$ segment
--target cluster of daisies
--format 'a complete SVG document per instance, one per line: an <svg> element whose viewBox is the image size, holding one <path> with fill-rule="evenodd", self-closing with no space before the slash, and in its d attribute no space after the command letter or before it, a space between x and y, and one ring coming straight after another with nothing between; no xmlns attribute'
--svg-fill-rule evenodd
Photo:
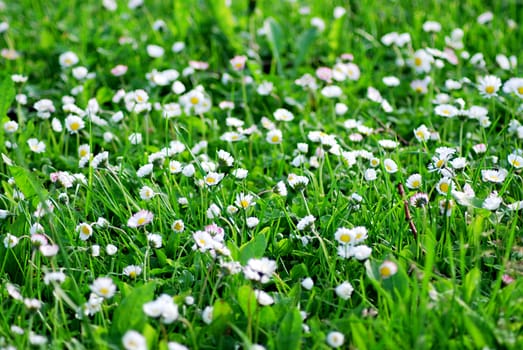
<svg viewBox="0 0 523 350"><path fill-rule="evenodd" d="M230 247L236 236L245 240L255 238L261 225L257 205L263 195L248 187L249 171L244 155L233 153L235 144L263 143L263 150L273 150L275 154L293 146L292 153L285 155L287 171L265 183L265 192L287 198L292 191L308 214L291 223L291 236L307 246L311 240L328 239L316 223L315 209L308 206L308 192L327 161L337 173L355 174L354 179L369 184L405 177L409 205L416 208L428 208L435 197L442 215L451 216L454 206L477 207L493 211L522 209L523 202L505 203L502 196L509 181L519 176L523 167L523 150L515 148L502 158L491 155L487 144L478 141L471 147L474 154L466 154L464 149L438 146L426 167L410 174L398 155L402 145L398 140L380 137L383 130L371 127L369 121L357 116L345 119L349 111L347 87L358 83L364 74L353 54L340 54L332 64L320 67L293 80L297 93L329 105L343 132L335 132L337 125L323 128L304 126L302 115L307 103L297 98L283 97L281 106L266 108L267 115L253 117L248 101L239 106L230 100L213 101L213 84L193 83L198 74L209 70L208 62L192 60L177 69L151 69L143 77L148 87L136 89L117 88L107 104L91 97L83 107L80 98L87 81L97 80L97 75L84 66L75 52L67 51L58 57L63 79L71 88L59 103L49 98L36 99L26 87L28 76L13 74L11 78L19 91L15 98L17 104L37 127L53 131L47 139L23 136L24 120L8 120L3 123L7 153L1 156L7 169L15 169L17 148L25 148L32 161L58 150L66 154L69 140L76 139L74 168L59 162L44 182L54 197L38 203L34 211L22 212L19 204L28 202L20 184L9 178L6 197L11 207L0 210L0 220L10 220L20 215L28 215L30 222L29 234L4 233L3 247L13 250L24 240L29 241L34 253L46 258L42 282L54 289L54 295L74 308L78 319L94 318L119 293L115 279L120 278L133 282L141 276L147 281L146 258L109 275L93 271L84 301L77 306L61 287L69 275L58 263L60 247L46 230L48 216L55 215L91 183L89 177L120 173L131 168L133 179L137 181L135 210L119 224L100 217L95 222L79 219L73 224L75 237L92 257L115 256L120 248L110 243L102 247L97 243L97 231L115 230L133 246L136 235L143 235L146 241L145 256L163 248L167 237L151 229L161 217L160 208L150 205L155 197L163 197L163 177L188 191L175 199L180 208L187 208L195 192L211 193L210 203L198 207L208 225L197 226L178 215L169 225L173 233L189 239L192 253L207 257L220 268L220 276L238 275L255 286L253 293L260 307L276 304L280 296L267 288L277 275L278 263L271 257L250 258L242 264L232 258ZM475 83L469 78L444 80L442 89L430 73L463 63L480 69L487 65L482 53L471 54L464 49L464 31L458 27L446 36L444 48L413 48L410 34L391 32L380 37L382 45L394 48L396 66L412 70L416 77L409 85L414 94L426 94L432 89L438 90L428 114L447 119L457 118L462 124L473 120L486 130L499 122L491 109L466 102L461 93L469 88L479 99L520 104L523 93L523 78L511 77L504 81L492 74L478 76ZM249 72L249 62L259 59L257 53L250 50L247 54L232 57L225 72L220 73L219 80L224 87L249 89L257 99L280 98L274 83L260 78L258 72ZM143 314L165 325L181 322L194 308L205 325L213 324L213 305L197 308L193 296L186 296L181 303L175 295L162 293L142 306ZM350 228L340 227L333 233L339 258L365 262L371 258L372 248L366 244L368 233L365 225ZM388 116L398 111L390 92L403 83L397 76L388 75L366 89L365 97ZM199 118L220 136L218 140L202 138L191 145L182 140L180 127L187 118ZM425 149L442 141L437 130L428 123L413 128L413 138ZM16 285L7 282L6 289L11 298L31 312L39 312L44 301L24 295ZM148 138L156 115L177 134L163 143ZM146 349L146 337L136 330L129 330L123 335L122 344L126 349ZM494 58L501 71L508 73L517 67L517 57L499 54ZM342 300L350 299L355 290L350 281L343 281L333 288L333 293ZM398 271L398 266L392 258L379 264L380 279L392 278ZM523 124L516 117L508 123L506 132L523 140ZM330 347L344 346L345 334L330 330L325 340ZM154 61L167 53L163 46L150 44L145 47L147 56ZM442 30L441 23L429 21L423 24L423 31L435 36ZM44 345L48 340L46 336L29 331L28 338L31 345ZM128 66L118 63L108 72L114 77L126 77ZM480 183L473 181L465 172L481 163ZM364 198L356 191L348 196L354 210L358 210ZM320 34L327 26L321 18L313 17L310 23ZM301 287L308 292L314 288L315 281L307 276L301 280ZM18 51L3 49L2 56L8 59L19 59ZM171 49L177 55L185 50L185 42L174 42ZM119 5L113 0L103 0L106 11L115 11ZM139 47L134 38L120 37L119 44ZM143 156L126 163L125 157L139 149ZM168 349L187 350L184 344L169 341ZM487 24L493 17L488 12L477 19L481 25ZM271 30L266 22L256 34L266 37ZM336 7L332 16L337 19L345 15L345 8ZM127 7L134 9L143 5L143 0L130 0ZM14 324L12 334L23 335L28 331ZM158 19L153 25L154 30L165 28L166 23ZM234 188L226 200L215 193ZM304 5L299 12L305 16L311 9ZM211 112L227 116L218 122ZM376 316L377 310L365 310L366 315ZM129 150L127 154L118 152L122 144ZM246 118L236 116L240 106ZM259 350L265 347L257 344L250 348ZM222 145L214 150L214 141ZM302 310L302 322L308 315ZM302 131L297 138L296 126Z"/></svg>

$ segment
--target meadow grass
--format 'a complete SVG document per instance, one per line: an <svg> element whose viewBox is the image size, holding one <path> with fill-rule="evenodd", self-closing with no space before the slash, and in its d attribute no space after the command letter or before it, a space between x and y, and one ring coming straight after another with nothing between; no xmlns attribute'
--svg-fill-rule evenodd
<svg viewBox="0 0 523 350"><path fill-rule="evenodd" d="M0 349L265 349L520 349L523 345L523 232L522 228L523 108L523 79L520 72L523 7L516 1L284 1L252 0L94 1L0 1L0 117L1 189L0 198Z"/></svg>

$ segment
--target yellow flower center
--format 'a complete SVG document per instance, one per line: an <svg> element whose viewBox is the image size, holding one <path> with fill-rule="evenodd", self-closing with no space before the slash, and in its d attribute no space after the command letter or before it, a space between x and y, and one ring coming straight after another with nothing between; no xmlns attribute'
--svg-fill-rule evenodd
<svg viewBox="0 0 523 350"><path fill-rule="evenodd" d="M242 199L240 202L241 207L243 208L247 208L249 205L249 201L245 200L247 199Z"/></svg>
<svg viewBox="0 0 523 350"><path fill-rule="evenodd" d="M512 164L514 167L518 167L521 166L521 162L516 159L515 158L512 162Z"/></svg>
<svg viewBox="0 0 523 350"><path fill-rule="evenodd" d="M195 96L194 96L190 98L190 103L194 105L198 104L199 102L199 98Z"/></svg>
<svg viewBox="0 0 523 350"><path fill-rule="evenodd" d="M440 159L435 163L436 167L440 168L443 167L443 166L445 162L443 159Z"/></svg>
<svg viewBox="0 0 523 350"><path fill-rule="evenodd" d="M231 140L235 141L238 140L239 136L238 138L238 135L232 135L231 138Z"/></svg>
<svg viewBox="0 0 523 350"><path fill-rule="evenodd" d="M416 188L420 186L421 185L419 180L414 180L412 183L412 187L415 187Z"/></svg>
<svg viewBox="0 0 523 350"><path fill-rule="evenodd" d="M485 87L485 92L489 94L493 94L495 91L495 90L494 86L490 85Z"/></svg>
<svg viewBox="0 0 523 350"><path fill-rule="evenodd" d="M343 234L339 236L341 237L339 238L341 242L345 243L349 243L351 240L351 236L347 234Z"/></svg>
<svg viewBox="0 0 523 350"><path fill-rule="evenodd" d="M209 184L213 184L217 181L212 177L207 177L206 180L207 183Z"/></svg>
<svg viewBox="0 0 523 350"><path fill-rule="evenodd" d="M417 87L416 86L415 91L419 93L423 92L423 88L421 87Z"/></svg>
<svg viewBox="0 0 523 350"><path fill-rule="evenodd" d="M390 268L388 266L384 266L380 268L380 274L381 276L387 278L385 277L390 277L392 272Z"/></svg>
<svg viewBox="0 0 523 350"><path fill-rule="evenodd" d="M517 88L517 90L519 94L523 94L523 86L521 86Z"/></svg>
<svg viewBox="0 0 523 350"><path fill-rule="evenodd" d="M137 221L138 226L139 225L143 225L146 221L146 218L142 217L140 217Z"/></svg>
<svg viewBox="0 0 523 350"><path fill-rule="evenodd" d="M182 228L182 224L180 222L176 222L174 225L174 229L177 230L181 230Z"/></svg>
<svg viewBox="0 0 523 350"><path fill-rule="evenodd" d="M91 231L88 226L84 225L85 226L82 226L81 230L84 235L90 235L91 233Z"/></svg>
<svg viewBox="0 0 523 350"><path fill-rule="evenodd" d="M415 59L414 57L414 62L415 66L419 66L418 67L422 65L422 59L418 57L416 57Z"/></svg>
<svg viewBox="0 0 523 350"><path fill-rule="evenodd" d="M272 135L271 141L274 143L276 143L280 141L280 139L278 135L274 135L273 137Z"/></svg>
<svg viewBox="0 0 523 350"><path fill-rule="evenodd" d="M70 125L71 130L73 131L77 131L80 127L80 123L78 122L72 122Z"/></svg>
<svg viewBox="0 0 523 350"><path fill-rule="evenodd" d="M80 149L80 157L83 157L87 156L88 153L87 150L82 149L81 151Z"/></svg>
<svg viewBox="0 0 523 350"><path fill-rule="evenodd" d="M129 272L129 277L132 278L136 278L137 274L136 275L136 271L133 271Z"/></svg>
<svg viewBox="0 0 523 350"><path fill-rule="evenodd" d="M445 193L447 193L449 188L449 184L447 183L444 183L440 184L440 190Z"/></svg>
<svg viewBox="0 0 523 350"><path fill-rule="evenodd" d="M105 295L109 294L109 289L107 287L104 287L100 288L99 292L101 295Z"/></svg>

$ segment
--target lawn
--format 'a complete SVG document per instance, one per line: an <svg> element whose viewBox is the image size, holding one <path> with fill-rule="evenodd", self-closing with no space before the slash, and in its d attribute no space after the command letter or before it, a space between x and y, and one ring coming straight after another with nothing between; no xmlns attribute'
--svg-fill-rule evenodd
<svg viewBox="0 0 523 350"><path fill-rule="evenodd" d="M0 349L305 349L523 349L523 84L521 47L523 7L519 1L237 0L84 0L0 0L0 309Z"/></svg>

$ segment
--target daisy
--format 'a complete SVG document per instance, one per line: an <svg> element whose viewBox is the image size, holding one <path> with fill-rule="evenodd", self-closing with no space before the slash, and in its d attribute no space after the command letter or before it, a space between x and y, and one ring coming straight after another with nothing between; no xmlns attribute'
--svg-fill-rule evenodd
<svg viewBox="0 0 523 350"><path fill-rule="evenodd" d="M154 214L146 210L141 210L136 213L128 220L127 225L128 227L135 228L143 226L150 223L153 220Z"/></svg>
<svg viewBox="0 0 523 350"><path fill-rule="evenodd" d="M261 306L266 306L274 304L274 298L272 297L267 293L262 290L254 290L255 296L258 302Z"/></svg>
<svg viewBox="0 0 523 350"><path fill-rule="evenodd" d="M264 81L258 85L257 90L256 90L258 94L264 96L268 95L272 92L273 88L274 87L272 82Z"/></svg>
<svg viewBox="0 0 523 350"><path fill-rule="evenodd" d="M160 234L156 234L150 233L151 234L147 234L147 240L151 245L152 246L157 249L162 247L162 238Z"/></svg>
<svg viewBox="0 0 523 350"><path fill-rule="evenodd" d="M400 85L400 79L394 76L387 76L382 78L382 82L387 86L391 87L395 87Z"/></svg>
<svg viewBox="0 0 523 350"><path fill-rule="evenodd" d="M179 163L181 162L175 160L171 160L169 163L169 170L171 174L176 174L182 172L183 168L182 163Z"/></svg>
<svg viewBox="0 0 523 350"><path fill-rule="evenodd" d="M397 146L398 148L399 143L395 141L386 139L382 139L384 140L379 140L378 143L380 146L386 149L395 149Z"/></svg>
<svg viewBox="0 0 523 350"><path fill-rule="evenodd" d="M342 284L338 285L335 289L336 295L342 299L347 300L350 298L354 290L353 285L349 282L343 282Z"/></svg>
<svg viewBox="0 0 523 350"><path fill-rule="evenodd" d="M409 176L406 181L406 186L410 189L417 189L421 187L422 183L422 177L421 175L416 173Z"/></svg>
<svg viewBox="0 0 523 350"><path fill-rule="evenodd" d="M247 217L246 220L246 224L248 228L252 228L256 227L259 223L259 219L256 217Z"/></svg>
<svg viewBox="0 0 523 350"><path fill-rule="evenodd" d="M513 93L517 95L518 97L523 98L523 78L511 78L505 82L503 86L503 92L508 93Z"/></svg>
<svg viewBox="0 0 523 350"><path fill-rule="evenodd" d="M494 191L485 199L482 205L482 208L493 211L498 209L502 202L502 198L498 196L498 192Z"/></svg>
<svg viewBox="0 0 523 350"><path fill-rule="evenodd" d="M147 45L146 50L148 55L152 58L158 58L163 56L165 51L161 46L155 45Z"/></svg>
<svg viewBox="0 0 523 350"><path fill-rule="evenodd" d="M265 257L260 259L249 259L247 266L244 267L243 271L246 278L251 280L258 281L264 284L268 282L276 270L276 262Z"/></svg>
<svg viewBox="0 0 523 350"><path fill-rule="evenodd" d="M79 61L78 56L73 52L69 51L64 53L59 56L59 65L65 68L70 67L78 63Z"/></svg>
<svg viewBox="0 0 523 350"><path fill-rule="evenodd" d="M297 224L297 228L299 231L303 231L308 229L313 226L316 219L313 215L308 215L301 219L300 219L298 223Z"/></svg>
<svg viewBox="0 0 523 350"><path fill-rule="evenodd" d="M375 169L369 168L370 169L366 169L364 173L364 177L366 181L372 181L377 179L377 173Z"/></svg>
<svg viewBox="0 0 523 350"><path fill-rule="evenodd" d="M140 189L139 194L141 199L144 200L148 200L152 199L155 195L155 193L153 189L151 187L147 186L144 186Z"/></svg>
<svg viewBox="0 0 523 350"><path fill-rule="evenodd" d="M385 159L384 162L384 166L387 173L394 173L398 171L398 167L394 160L390 159Z"/></svg>
<svg viewBox="0 0 523 350"><path fill-rule="evenodd" d="M501 86L501 79L496 76L492 75L489 75L479 78L478 83L478 88L481 95L486 98L490 98L494 96L497 96L498 91Z"/></svg>
<svg viewBox="0 0 523 350"><path fill-rule="evenodd" d="M379 270L380 276L384 279L385 279L389 278L397 273L398 268L396 264L397 263L395 263L391 261L385 261L380 265Z"/></svg>
<svg viewBox="0 0 523 350"><path fill-rule="evenodd" d="M342 90L340 87L333 85L332 85L324 87L321 91L321 94L326 97L329 98L333 98L340 97L342 94Z"/></svg>
<svg viewBox="0 0 523 350"><path fill-rule="evenodd" d="M523 167L523 157L519 155L513 153L508 156L508 161L515 169L519 169Z"/></svg>
<svg viewBox="0 0 523 350"><path fill-rule="evenodd" d="M341 244L354 244L356 238L355 231L344 227L343 227L336 229L335 235L335 239Z"/></svg>
<svg viewBox="0 0 523 350"><path fill-rule="evenodd" d="M27 144L28 144L31 151L35 153L41 153L45 152L46 148L46 145L41 141L35 138L30 138L32 139L27 140Z"/></svg>
<svg viewBox="0 0 523 350"><path fill-rule="evenodd" d="M326 341L329 346L333 348L338 348L344 344L345 338L343 334L339 332L335 331L331 331L333 332L329 332L326 338Z"/></svg>
<svg viewBox="0 0 523 350"><path fill-rule="evenodd" d="M414 56L411 62L411 66L414 67L415 71L418 73L429 73L431 69L431 65L434 61L434 58L429 54L428 54L426 50L420 49L422 50L417 50L414 54Z"/></svg>
<svg viewBox="0 0 523 350"><path fill-rule="evenodd" d="M422 80L413 80L410 85L411 88L416 92L420 94L426 94L428 91L428 84L430 83L431 79L430 77L427 77Z"/></svg>
<svg viewBox="0 0 523 350"><path fill-rule="evenodd" d="M306 277L308 278L303 279L301 283L301 285L304 289L309 290L311 290L312 289L314 285L314 281L310 277Z"/></svg>
<svg viewBox="0 0 523 350"><path fill-rule="evenodd" d="M15 121L6 121L8 122L4 123L4 129L6 133L13 133L17 131L19 126L17 122Z"/></svg>
<svg viewBox="0 0 523 350"><path fill-rule="evenodd" d="M206 324L210 324L212 323L213 315L213 307L211 306L206 306L202 313L202 319Z"/></svg>
<svg viewBox="0 0 523 350"><path fill-rule="evenodd" d="M429 200L428 195L424 193L416 193L410 197L410 202L411 206L413 206L419 208L425 207L428 204Z"/></svg>
<svg viewBox="0 0 523 350"><path fill-rule="evenodd" d="M220 163L227 167L232 167L232 166L234 162L234 158L232 157L230 153L223 150L219 150L218 153L218 158L220 161Z"/></svg>
<svg viewBox="0 0 523 350"><path fill-rule="evenodd" d="M76 231L80 233L80 239L84 241L88 239L92 236L93 232L92 226L90 224L86 223L81 223L76 227Z"/></svg>
<svg viewBox="0 0 523 350"><path fill-rule="evenodd" d="M180 233L184 231L185 229L185 225L183 221L184 220L179 219L175 221L174 221L171 227L176 233Z"/></svg>
<svg viewBox="0 0 523 350"><path fill-rule="evenodd" d="M141 178L147 176L151 174L153 170L154 165L149 163L140 167L137 171L137 176Z"/></svg>
<svg viewBox="0 0 523 350"><path fill-rule="evenodd" d="M132 279L134 279L142 273L142 269L140 266L134 265L128 265L130 266L126 266L123 270L123 275L130 277Z"/></svg>
<svg viewBox="0 0 523 350"><path fill-rule="evenodd" d="M248 174L248 170L247 169L239 168L232 171L232 175L238 179L240 179L241 180L246 178Z"/></svg>
<svg viewBox="0 0 523 350"><path fill-rule="evenodd" d="M19 238L9 233L7 233L7 234L3 241L5 249L6 248L12 248L16 246L19 242Z"/></svg>
<svg viewBox="0 0 523 350"><path fill-rule="evenodd" d="M436 186L436 189L440 194L445 195L454 189L454 185L453 181L449 178L448 177L444 177L440 179Z"/></svg>
<svg viewBox="0 0 523 350"><path fill-rule="evenodd" d="M143 335L138 332L133 330L128 330L125 334L122 339L122 343L124 348L127 350L146 350L147 348L147 344L146 339Z"/></svg>
<svg viewBox="0 0 523 350"><path fill-rule="evenodd" d="M216 185L223 179L224 175L225 174L213 172L209 172L204 178L204 183L208 186L214 186Z"/></svg>
<svg viewBox="0 0 523 350"><path fill-rule="evenodd" d="M90 148L89 144L83 144L78 147L78 155L81 159L82 158L90 156Z"/></svg>
<svg viewBox="0 0 523 350"><path fill-rule="evenodd" d="M309 181L309 179L305 176L301 176L293 174L289 174L287 180L291 188L299 190L303 189L308 185Z"/></svg>
<svg viewBox="0 0 523 350"><path fill-rule="evenodd" d="M244 69L247 59L247 57L243 55L239 56L236 56L231 59L230 62L234 70L238 71L242 71Z"/></svg>
<svg viewBox="0 0 523 350"><path fill-rule="evenodd" d="M254 203L253 201L254 197L250 194L239 193L236 197L235 203L237 207L243 209L247 209L248 207L256 205L255 201Z"/></svg>
<svg viewBox="0 0 523 350"><path fill-rule="evenodd" d="M481 171L482 177L483 182L501 183L504 181L508 173L507 170L503 169L498 169L500 170L483 170Z"/></svg>
<svg viewBox="0 0 523 350"><path fill-rule="evenodd" d="M268 132L265 140L271 144L280 144L282 141L282 134L281 130L277 129L273 129Z"/></svg>
<svg viewBox="0 0 523 350"><path fill-rule="evenodd" d="M451 118L459 114L457 113L459 112L457 108L451 105L447 104L443 104L435 107L434 112L435 110L436 115L448 118Z"/></svg>
<svg viewBox="0 0 523 350"><path fill-rule="evenodd" d="M279 121L287 121L285 122L291 121L294 119L294 115L288 110L283 108L278 108L273 114L274 118Z"/></svg>
<svg viewBox="0 0 523 350"><path fill-rule="evenodd" d="M111 278L107 277L100 277L93 281L93 282L91 286L90 285L90 290L97 295L105 299L108 299L112 297L116 292L116 286L113 282Z"/></svg>
<svg viewBox="0 0 523 350"><path fill-rule="evenodd" d="M240 133L233 131L229 131L231 132L225 132L220 138L220 140L228 142L234 142L242 140L246 137Z"/></svg>

